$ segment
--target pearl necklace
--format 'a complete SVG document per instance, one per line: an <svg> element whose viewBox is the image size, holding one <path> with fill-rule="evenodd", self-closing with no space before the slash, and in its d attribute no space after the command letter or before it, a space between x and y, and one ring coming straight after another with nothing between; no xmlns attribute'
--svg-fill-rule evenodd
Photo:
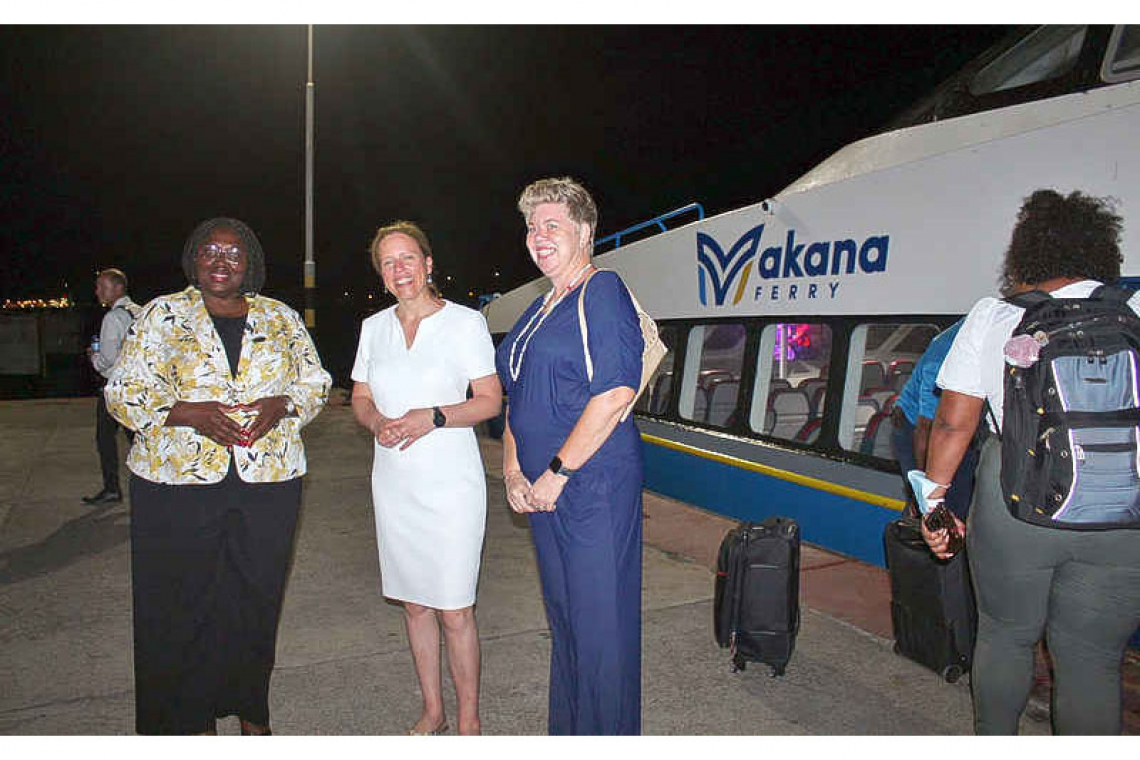
<svg viewBox="0 0 1140 760"><path fill-rule="evenodd" d="M533 315L513 341L509 357L509 370L512 381L517 382L521 369L522 362L531 339L541 326L547 317L568 293L577 286L592 266L592 261L580 269L571 282L558 297L554 298L556 288L552 287L544 298L542 306ZM520 339L522 342L521 349L519 343Z"/></svg>

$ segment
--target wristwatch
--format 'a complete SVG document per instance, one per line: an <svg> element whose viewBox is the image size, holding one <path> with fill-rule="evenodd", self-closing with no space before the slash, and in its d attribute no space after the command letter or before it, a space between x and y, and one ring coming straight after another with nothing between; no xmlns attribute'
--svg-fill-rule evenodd
<svg viewBox="0 0 1140 760"><path fill-rule="evenodd" d="M568 478L575 474L577 471L564 466L560 458L556 455L552 459L548 465L548 469L555 474L564 476Z"/></svg>
<svg viewBox="0 0 1140 760"><path fill-rule="evenodd" d="M286 415L288 416L295 415L297 410L294 402L290 397L286 396L285 409L286 407Z"/></svg>
<svg viewBox="0 0 1140 760"><path fill-rule="evenodd" d="M433 410L433 421L435 428L443 427L447 421L446 417L439 407L436 406L432 408Z"/></svg>

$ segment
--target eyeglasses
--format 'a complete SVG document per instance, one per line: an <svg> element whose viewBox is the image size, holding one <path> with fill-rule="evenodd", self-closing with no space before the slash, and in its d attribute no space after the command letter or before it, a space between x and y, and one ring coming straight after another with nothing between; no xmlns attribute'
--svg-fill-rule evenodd
<svg viewBox="0 0 1140 760"><path fill-rule="evenodd" d="M199 251L198 256L207 262L213 262L222 256L229 264L236 264L240 262L242 251L237 245L220 245L211 243L203 246Z"/></svg>

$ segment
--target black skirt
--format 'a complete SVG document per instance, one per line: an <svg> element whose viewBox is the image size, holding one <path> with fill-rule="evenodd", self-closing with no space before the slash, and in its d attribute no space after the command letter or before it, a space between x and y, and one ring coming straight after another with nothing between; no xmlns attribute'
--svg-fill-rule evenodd
<svg viewBox="0 0 1140 760"><path fill-rule="evenodd" d="M277 483L246 483L239 478L232 464L224 480L212 485L164 485L132 475L130 485L136 729L139 734L194 734L212 729L215 717L235 715L256 724L269 725L268 686L275 659L276 634L286 579L291 560L301 493L301 478Z"/></svg>

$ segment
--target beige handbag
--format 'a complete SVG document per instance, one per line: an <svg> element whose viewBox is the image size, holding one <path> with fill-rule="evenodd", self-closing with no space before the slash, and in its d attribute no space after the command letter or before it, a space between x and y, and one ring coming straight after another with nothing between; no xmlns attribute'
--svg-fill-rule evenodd
<svg viewBox="0 0 1140 760"><path fill-rule="evenodd" d="M657 368L669 350L660 339L656 323L653 319L641 306L626 284L626 289L637 313L644 342L642 358L642 371L640 384L634 397L624 411L620 419L624 421L629 415L638 399L644 391ZM591 275L582 283L578 300L578 314L588 379L592 381L593 371L592 360L588 346L588 329L584 307L584 294Z"/></svg>

